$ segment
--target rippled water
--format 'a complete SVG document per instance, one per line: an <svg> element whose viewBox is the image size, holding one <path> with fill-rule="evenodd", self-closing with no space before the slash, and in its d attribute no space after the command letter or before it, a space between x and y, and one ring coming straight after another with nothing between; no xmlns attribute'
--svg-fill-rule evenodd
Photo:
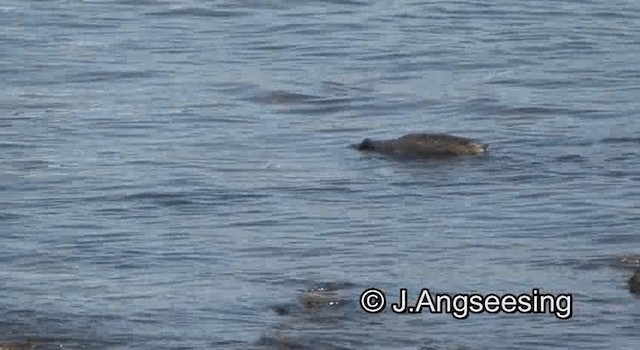
<svg viewBox="0 0 640 350"><path fill-rule="evenodd" d="M0 342L39 338L56 348L167 349L211 348L410 349L639 349L640 301L625 289L631 272L602 263L622 253L640 253L640 123L640 3L633 1L506 1L484 2L440 1L135 1L131 0L38 2L9 0L0 5L0 210ZM361 291L370 287L384 288L393 300L401 287L417 293L420 288L452 293L529 293L532 288L574 294L574 317L560 321L552 315L473 315L462 321L445 314L364 314L356 304ZM361 155L346 146L365 137L392 138L411 131L446 132L476 138L491 145L489 157L425 163L405 162ZM304 313L282 316L272 311L275 304L295 304L301 292L316 283L344 281L349 303L336 316L323 318Z"/></svg>

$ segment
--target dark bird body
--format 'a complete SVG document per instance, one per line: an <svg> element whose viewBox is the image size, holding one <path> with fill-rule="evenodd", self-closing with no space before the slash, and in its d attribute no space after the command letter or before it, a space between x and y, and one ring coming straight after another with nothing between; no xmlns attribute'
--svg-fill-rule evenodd
<svg viewBox="0 0 640 350"><path fill-rule="evenodd" d="M366 152L373 152L401 157L416 158L449 158L461 156L479 156L486 153L488 146L484 144L477 143L470 139L451 135L441 134L411 133L395 139L385 140L373 140L366 138L359 144L352 145L356 150Z"/></svg>

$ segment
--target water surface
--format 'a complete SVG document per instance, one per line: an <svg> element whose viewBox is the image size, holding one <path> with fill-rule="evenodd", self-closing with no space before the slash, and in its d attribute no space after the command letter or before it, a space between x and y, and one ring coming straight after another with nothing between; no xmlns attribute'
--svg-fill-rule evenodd
<svg viewBox="0 0 640 350"><path fill-rule="evenodd" d="M639 253L640 139L640 68L640 5L632 1L503 1L485 2L437 1L136 1L30 2L8 0L0 8L0 186L0 340L45 339L52 347L72 349L215 349L276 348L285 335L299 348L322 349L457 348L480 349L638 349L640 302L625 289L632 270L612 268L606 261L621 253ZM448 293L528 293L533 288L574 295L574 318L563 321L551 315L472 315L463 322L445 314L400 315L363 313L356 303L361 291L370 287L386 289L392 299L404 287L416 294L421 287ZM411 163L361 155L346 146L365 137L390 138L417 131L453 133L482 140L491 146L488 157L439 162ZM346 282L345 294L353 302L329 319L300 315L285 318L273 311L273 304L292 304L310 285L335 281Z"/></svg>

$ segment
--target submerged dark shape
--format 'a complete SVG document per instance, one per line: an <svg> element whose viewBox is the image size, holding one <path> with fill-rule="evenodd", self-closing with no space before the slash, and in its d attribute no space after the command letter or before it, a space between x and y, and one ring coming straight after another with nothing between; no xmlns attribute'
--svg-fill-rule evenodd
<svg viewBox="0 0 640 350"><path fill-rule="evenodd" d="M395 139L385 140L373 140L366 137L361 143L350 146L359 151L380 153L394 156L414 158L449 158L461 156L479 156L487 153L488 145L475 142L471 139L467 138L444 134L411 133Z"/></svg>
<svg viewBox="0 0 640 350"><path fill-rule="evenodd" d="M628 280L628 284L629 290L632 293L639 293L640 295L640 270L637 270L632 277Z"/></svg>

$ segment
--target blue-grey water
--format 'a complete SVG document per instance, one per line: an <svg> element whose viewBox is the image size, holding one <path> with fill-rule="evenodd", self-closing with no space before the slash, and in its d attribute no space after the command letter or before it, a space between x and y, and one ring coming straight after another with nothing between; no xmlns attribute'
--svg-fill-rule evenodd
<svg viewBox="0 0 640 350"><path fill-rule="evenodd" d="M629 294L626 283L633 270L610 263L620 254L640 251L640 1L358 1L354 0L188 1L169 0L39 1L5 0L0 9L0 342L38 339L56 349L640 349L640 299ZM446 314L395 315L389 311L368 315L357 306L360 293L369 286L385 289L392 301L404 287L414 294L424 287L440 293L530 293L533 287L552 293L573 293L573 318L561 321L552 314L473 314L463 321ZM362 155L346 146L366 138L392 138L413 131L444 132L475 138L491 145L487 157L416 163ZM304 310L280 316L272 305L295 306L303 290L322 283L342 283L348 302L337 314L320 317Z"/></svg>

